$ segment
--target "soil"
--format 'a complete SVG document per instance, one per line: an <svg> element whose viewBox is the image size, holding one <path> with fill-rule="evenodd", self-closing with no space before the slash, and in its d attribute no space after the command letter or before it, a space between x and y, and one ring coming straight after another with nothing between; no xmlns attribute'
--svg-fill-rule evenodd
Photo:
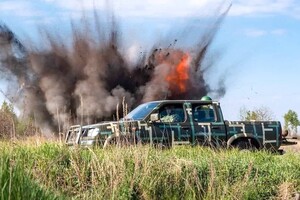
<svg viewBox="0 0 300 200"><path fill-rule="evenodd" d="M300 139L296 139L288 138L287 137L286 142L283 142L280 148L281 149L282 149L286 152L295 152L300 153Z"/></svg>

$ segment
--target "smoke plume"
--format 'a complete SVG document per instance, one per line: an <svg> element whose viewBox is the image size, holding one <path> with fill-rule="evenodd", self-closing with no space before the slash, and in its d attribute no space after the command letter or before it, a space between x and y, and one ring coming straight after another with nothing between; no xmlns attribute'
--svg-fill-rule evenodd
<svg viewBox="0 0 300 200"><path fill-rule="evenodd" d="M65 129L71 124L77 124L94 123L104 119L110 119L114 115L116 106L125 97L128 107L132 108L143 102L164 99L199 99L204 95L211 93L221 97L225 94L225 87L221 86L216 90L212 90L204 78L205 72L210 66L205 65L206 55L222 20L226 13L217 18L211 27L195 38L195 45L189 49L177 48L173 45L166 47L151 46L151 50L139 57L138 62L129 62L120 42L125 39L120 37L118 28L114 21L109 29L104 29L98 19L94 19L94 25L73 26L70 41L57 38L46 32L43 38L49 45L45 48L41 48L34 45L22 44L15 34L4 24L0 24L0 61L1 79L6 80L7 84L6 96L17 106L24 116L33 116L40 127L51 132L57 132L59 126Z"/></svg>

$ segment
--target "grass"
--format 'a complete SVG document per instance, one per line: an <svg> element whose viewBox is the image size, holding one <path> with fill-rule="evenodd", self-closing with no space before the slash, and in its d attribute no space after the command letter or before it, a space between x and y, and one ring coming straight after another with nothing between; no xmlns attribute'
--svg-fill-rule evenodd
<svg viewBox="0 0 300 200"><path fill-rule="evenodd" d="M275 155L267 152L240 152L236 150L213 150L208 148L180 146L169 150L159 150L144 146L132 148L88 149L68 148L55 142L45 143L0 142L0 179L1 199L285 199L292 198L300 188L300 154Z"/></svg>
<svg viewBox="0 0 300 200"><path fill-rule="evenodd" d="M5 152L0 155L0 188L1 190L0 195L0 199L6 199L10 200L11 199L15 200L28 199L62 199L63 195L56 195L51 191L41 186L33 179L29 175L24 167L25 166L22 160L19 160L18 155Z"/></svg>

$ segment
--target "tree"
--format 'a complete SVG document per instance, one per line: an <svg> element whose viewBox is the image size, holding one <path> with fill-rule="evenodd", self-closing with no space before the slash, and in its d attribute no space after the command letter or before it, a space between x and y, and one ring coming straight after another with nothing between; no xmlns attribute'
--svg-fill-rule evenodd
<svg viewBox="0 0 300 200"><path fill-rule="evenodd" d="M14 111L14 109L13 104L9 103L8 103L5 101L4 101L1 107L1 112L6 114L15 119L17 117Z"/></svg>
<svg viewBox="0 0 300 200"><path fill-rule="evenodd" d="M243 121L255 120L258 121L269 121L274 119L274 115L273 113L268 107L262 106L258 108L254 108L253 110L248 110L245 106L240 109L240 119Z"/></svg>
<svg viewBox="0 0 300 200"><path fill-rule="evenodd" d="M289 111L284 115L284 127L286 130L290 130L288 131L292 133L297 133L297 128L300 124L300 121L298 120L298 116L296 112L291 110L287 110Z"/></svg>
<svg viewBox="0 0 300 200"><path fill-rule="evenodd" d="M4 100L0 109L0 138L4 138L15 137L15 127L17 119L17 117L13 109L13 105L8 103L5 101Z"/></svg>
<svg viewBox="0 0 300 200"><path fill-rule="evenodd" d="M13 104L5 102L4 100L0 109L0 139L2 138L6 139L11 138L17 138L35 135L39 133L39 129L36 128L33 119L29 117L30 118L18 118L15 112L14 113L14 108Z"/></svg>

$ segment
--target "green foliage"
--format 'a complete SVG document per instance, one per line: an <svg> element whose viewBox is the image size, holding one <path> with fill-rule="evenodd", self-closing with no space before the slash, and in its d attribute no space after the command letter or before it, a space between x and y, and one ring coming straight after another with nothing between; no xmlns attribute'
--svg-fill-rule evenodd
<svg viewBox="0 0 300 200"><path fill-rule="evenodd" d="M287 110L289 111L284 115L284 123L285 123L284 125L286 130L287 130L291 129L289 130L296 131L297 133L297 128L300 124L300 122L298 118L298 116L296 112L291 110Z"/></svg>
<svg viewBox="0 0 300 200"><path fill-rule="evenodd" d="M272 111L267 107L263 106L262 106L258 108L254 108L253 110L249 110L245 107L242 107L240 110L240 119L244 121L256 120L257 121L267 121L274 120L274 115Z"/></svg>
<svg viewBox="0 0 300 200"><path fill-rule="evenodd" d="M8 104L5 100L2 104L1 108L1 112L5 113L12 116L12 117L16 117L16 115L14 111L13 104L9 103Z"/></svg>
<svg viewBox="0 0 300 200"><path fill-rule="evenodd" d="M0 148L2 161L1 166L6 166L6 177L11 177L0 183L0 187L4 188L12 177L25 177L24 181L28 182L27 186L21 182L18 185L20 191L41 191L41 194L50 195L56 194L55 198L86 199L270 199L279 198L281 194L279 189L288 185L288 191L290 195L300 190L300 156L296 154L276 155L266 152L242 152L235 150L215 150L207 148L182 146L167 150L159 150L143 146L134 148L86 149L74 148L70 149L56 144L46 144L37 147L20 145L13 146L7 143L1 143ZM10 168L8 160L17 168ZM47 191L41 188L47 188Z"/></svg>
<svg viewBox="0 0 300 200"><path fill-rule="evenodd" d="M258 116L257 112L253 111L247 111L246 114L245 118L246 122L248 120L258 120L259 116Z"/></svg>

